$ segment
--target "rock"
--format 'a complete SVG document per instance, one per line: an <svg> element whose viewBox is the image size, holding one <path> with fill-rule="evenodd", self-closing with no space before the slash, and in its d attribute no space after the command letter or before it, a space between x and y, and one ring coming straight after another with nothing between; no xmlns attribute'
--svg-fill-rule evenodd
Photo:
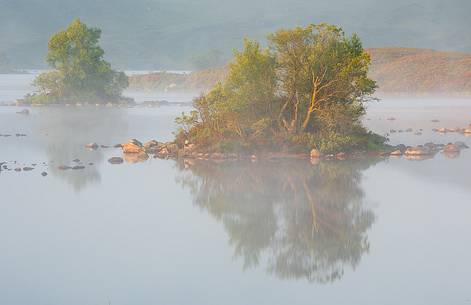
<svg viewBox="0 0 471 305"><path fill-rule="evenodd" d="M423 135L422 134L422 132L415 132L414 135L419 136Z"/></svg>
<svg viewBox="0 0 471 305"><path fill-rule="evenodd" d="M168 145L167 143L167 148L170 154L177 154L178 152L178 148L177 144L173 143L169 143Z"/></svg>
<svg viewBox="0 0 471 305"><path fill-rule="evenodd" d="M143 146L146 150L154 147L158 147L160 144L159 142L155 140L151 140L151 141L146 142Z"/></svg>
<svg viewBox="0 0 471 305"><path fill-rule="evenodd" d="M398 132L394 129L391 129L390 132L391 133L395 133Z"/></svg>
<svg viewBox="0 0 471 305"><path fill-rule="evenodd" d="M61 165L57 167L59 168L57 169L62 170L68 170L72 168L69 166Z"/></svg>
<svg viewBox="0 0 471 305"><path fill-rule="evenodd" d="M435 130L440 133L445 133L449 132L449 129L445 128L439 128Z"/></svg>
<svg viewBox="0 0 471 305"><path fill-rule="evenodd" d="M402 156L402 154L403 154L401 150L396 150L392 152L389 154L392 156Z"/></svg>
<svg viewBox="0 0 471 305"><path fill-rule="evenodd" d="M41 176L45 177L49 174L47 172L43 172L42 171Z"/></svg>
<svg viewBox="0 0 471 305"><path fill-rule="evenodd" d="M89 143L85 145L86 148L91 150L95 150L98 149L99 145L96 143Z"/></svg>
<svg viewBox="0 0 471 305"><path fill-rule="evenodd" d="M32 167L23 167L23 171L31 171L35 169Z"/></svg>
<svg viewBox="0 0 471 305"><path fill-rule="evenodd" d="M17 112L17 114L25 115L29 115L30 113L31 112L27 109L22 109L22 110Z"/></svg>
<svg viewBox="0 0 471 305"><path fill-rule="evenodd" d="M122 147L123 153L128 154L136 154L143 153L144 151L144 149L142 143L135 139L133 139L128 142L129 143L122 144Z"/></svg>
<svg viewBox="0 0 471 305"><path fill-rule="evenodd" d="M429 142L425 144L424 143L424 147L425 147L431 151L434 151L435 152L439 150L438 144L437 146L435 143Z"/></svg>
<svg viewBox="0 0 471 305"><path fill-rule="evenodd" d="M102 145L99 147L104 148L108 148L110 147L106 145Z"/></svg>
<svg viewBox="0 0 471 305"><path fill-rule="evenodd" d="M77 163L81 162L80 161L80 159L75 159L73 160L72 161L72 162Z"/></svg>
<svg viewBox="0 0 471 305"><path fill-rule="evenodd" d="M117 144L112 147L116 148L122 148L122 144Z"/></svg>
<svg viewBox="0 0 471 305"><path fill-rule="evenodd" d="M108 158L108 162L112 164L122 164L124 162L123 158L119 157L113 157L109 159Z"/></svg>
<svg viewBox="0 0 471 305"><path fill-rule="evenodd" d="M316 149L312 149L310 153L310 157L313 158L319 158L321 157L321 153L320 151Z"/></svg>
<svg viewBox="0 0 471 305"><path fill-rule="evenodd" d="M23 171L22 170L21 168L15 168L14 171L19 172Z"/></svg>
<svg viewBox="0 0 471 305"><path fill-rule="evenodd" d="M453 153L460 152L461 150L461 149L458 145L454 144L450 144L452 143L448 144L444 147L444 152L447 153Z"/></svg>
<svg viewBox="0 0 471 305"><path fill-rule="evenodd" d="M403 153L407 150L407 146L403 144L400 144L396 146L396 149L401 151Z"/></svg>
<svg viewBox="0 0 471 305"><path fill-rule="evenodd" d="M216 160L220 160L225 159L225 155L222 153L212 153L211 155L211 159Z"/></svg>
<svg viewBox="0 0 471 305"><path fill-rule="evenodd" d="M74 166L70 169L75 170L81 170L85 169L85 166L81 166L78 165Z"/></svg>
<svg viewBox="0 0 471 305"><path fill-rule="evenodd" d="M432 153L431 150L425 147L421 146L416 146L418 147L409 147L404 153L405 155L410 156L426 156L431 154Z"/></svg>
<svg viewBox="0 0 471 305"><path fill-rule="evenodd" d="M336 158L340 160L345 160L347 156L348 155L344 152L340 152L336 154Z"/></svg>
<svg viewBox="0 0 471 305"><path fill-rule="evenodd" d="M413 129L412 128L409 128L404 131L408 133L413 132Z"/></svg>
<svg viewBox="0 0 471 305"><path fill-rule="evenodd" d="M467 127L469 128L464 129L463 133L464 132L466 134L471 134L471 128Z"/></svg>

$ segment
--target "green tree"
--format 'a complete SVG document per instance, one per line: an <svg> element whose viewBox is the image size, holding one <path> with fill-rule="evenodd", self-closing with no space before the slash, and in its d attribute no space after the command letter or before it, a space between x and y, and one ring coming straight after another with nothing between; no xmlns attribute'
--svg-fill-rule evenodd
<svg viewBox="0 0 471 305"><path fill-rule="evenodd" d="M333 110L339 114L348 113L347 117L340 122L344 127L346 123L357 123L360 117L364 112L363 102L374 92L376 85L367 75L370 63L370 57L364 50L358 36L354 35L349 39L340 28L326 24L310 25L305 28L297 28L290 30L281 30L269 36L270 46L276 57L279 69L278 74L284 101L279 114L280 121L285 129L292 133L312 131L321 128L326 112L331 114ZM350 122L345 121L348 117Z"/></svg>
<svg viewBox="0 0 471 305"><path fill-rule="evenodd" d="M202 143L208 149L220 147L224 142L235 142L254 149L262 147L267 148L284 146L293 147L293 143L305 148L315 146L327 152L333 152L341 150L370 148L372 143L377 147L383 144L385 139L367 132L361 125L361 118L365 111L365 103L371 99L376 87L375 82L368 78L370 59L357 36L347 37L341 29L331 25L322 24L279 31L269 36L269 46L263 49L258 42L246 40L242 51L236 52L230 65L228 76L224 82L217 85L210 92L195 100L194 104L199 118L189 130L186 135L197 144Z"/></svg>
<svg viewBox="0 0 471 305"><path fill-rule="evenodd" d="M98 45L102 30L88 27L77 18L66 29L55 34L50 38L48 46L47 63L55 70L39 75L34 82L37 92L33 97L33 101L46 102L77 101L82 101L111 102L119 100L122 92L128 85L128 79L124 73L112 70L111 66L104 58L104 50Z"/></svg>

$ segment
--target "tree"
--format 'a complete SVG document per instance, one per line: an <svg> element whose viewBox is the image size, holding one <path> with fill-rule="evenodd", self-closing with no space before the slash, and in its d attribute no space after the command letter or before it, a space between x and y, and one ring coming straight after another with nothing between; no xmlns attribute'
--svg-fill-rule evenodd
<svg viewBox="0 0 471 305"><path fill-rule="evenodd" d="M276 57L280 68L278 72L284 97L284 102L279 115L284 127L291 132L314 130L316 126L315 117L321 119L323 111L329 111L332 106L344 106L346 110L357 109L351 116L352 121L356 121L363 112L363 107L357 102L362 102L375 91L376 83L367 77L370 61L369 55L363 49L358 36L354 35L348 39L341 29L331 25L321 24L319 25L311 25L305 28L297 28L290 30L281 30L269 36L270 45Z"/></svg>
<svg viewBox="0 0 471 305"><path fill-rule="evenodd" d="M54 71L44 73L37 77L34 84L38 92L33 96L33 100L44 102L75 101L81 101L86 98L87 101L108 102L120 100L122 91L129 85L125 73L113 71L110 64L104 60L104 51L98 44L101 34L101 30L97 28L89 28L77 18L66 29L55 34L50 38L48 46L47 62Z"/></svg>
<svg viewBox="0 0 471 305"><path fill-rule="evenodd" d="M385 139L369 133L362 127L360 118L365 112L365 102L371 100L376 87L375 82L368 78L370 58L363 48L358 36L347 37L340 28L326 24L320 24L279 31L269 36L269 47L264 49L258 42L246 40L242 51L236 52L230 65L227 79L215 87L208 93L195 101L195 106L200 118L188 132L188 136L200 139L199 135L206 134L205 141L219 144L229 141L235 141L251 147L260 146L296 143L306 146L315 146L329 152L347 149L369 147L371 139L375 144L383 144Z"/></svg>

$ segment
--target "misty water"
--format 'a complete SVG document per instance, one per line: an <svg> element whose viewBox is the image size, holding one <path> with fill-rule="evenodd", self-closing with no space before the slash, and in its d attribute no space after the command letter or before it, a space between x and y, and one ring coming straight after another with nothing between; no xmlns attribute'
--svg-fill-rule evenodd
<svg viewBox="0 0 471 305"><path fill-rule="evenodd" d="M8 168L0 171L0 304L325 304L471 304L471 234L471 148L456 155L439 154L428 160L408 160L404 158L370 159L351 161L271 161L218 163L203 161L192 164L152 158L144 162L129 160L121 165L110 165L107 158L123 155L112 145L134 138L141 140L170 140L175 129L174 117L188 108L173 106L154 108L117 108L95 107L30 108L30 115L16 114L23 108L4 106L0 108L0 134L13 136L0 138L0 160ZM441 127L466 127L471 121L471 100L434 98L410 99L387 98L370 105L365 125L383 135L391 129L415 131L390 134L390 143L411 145L462 141L471 146L471 138L458 134L437 134L431 129ZM0 75L0 101L10 101L28 92L31 75ZM127 92L139 101L164 99L173 102L190 101L193 95L147 92ZM89 151L83 146L91 141L110 147ZM62 171L57 166L82 164L86 169ZM8 170L36 164L30 172Z"/></svg>

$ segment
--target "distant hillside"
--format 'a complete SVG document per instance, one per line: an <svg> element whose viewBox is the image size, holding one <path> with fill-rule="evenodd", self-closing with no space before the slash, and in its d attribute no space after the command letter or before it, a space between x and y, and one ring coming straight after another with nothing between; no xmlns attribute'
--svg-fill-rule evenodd
<svg viewBox="0 0 471 305"><path fill-rule="evenodd" d="M372 59L372 64L370 76L378 82L378 94L426 95L431 94L465 96L471 96L471 53L445 52L424 49L392 48L377 48L368 50ZM225 68L219 68L196 72L186 75L179 75L168 73L162 73L134 76L130 78L131 88L138 89L186 91L207 90L219 81L223 80L227 72Z"/></svg>
<svg viewBox="0 0 471 305"><path fill-rule="evenodd" d="M188 74L180 74L163 72L141 75L136 75L129 77L130 88L136 90L152 90L175 91L207 91L220 81L224 80L227 74L227 69L223 67L219 68L209 69Z"/></svg>
<svg viewBox="0 0 471 305"><path fill-rule="evenodd" d="M461 95L471 96L471 54L454 52L444 52L425 49L389 48L368 49L372 59L372 67L370 76L378 82L379 88L378 92L387 94L392 93L421 95L422 94Z"/></svg>

